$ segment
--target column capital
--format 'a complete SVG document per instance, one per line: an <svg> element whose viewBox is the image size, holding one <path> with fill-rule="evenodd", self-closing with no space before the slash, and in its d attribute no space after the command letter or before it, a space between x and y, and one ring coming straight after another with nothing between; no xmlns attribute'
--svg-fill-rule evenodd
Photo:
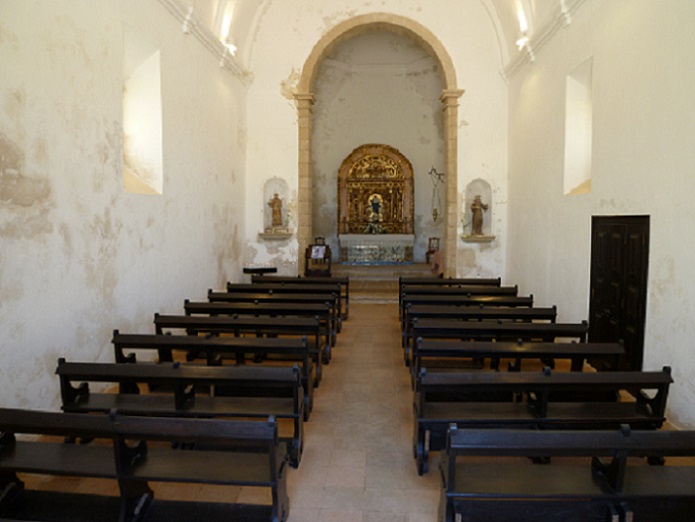
<svg viewBox="0 0 695 522"><path fill-rule="evenodd" d="M458 107L458 99L464 94L465 90L461 89L454 90L443 90L440 99L445 108Z"/></svg>
<svg viewBox="0 0 695 522"><path fill-rule="evenodd" d="M303 108L310 108L314 104L315 100L315 95L312 93L294 93L294 97L298 107Z"/></svg>

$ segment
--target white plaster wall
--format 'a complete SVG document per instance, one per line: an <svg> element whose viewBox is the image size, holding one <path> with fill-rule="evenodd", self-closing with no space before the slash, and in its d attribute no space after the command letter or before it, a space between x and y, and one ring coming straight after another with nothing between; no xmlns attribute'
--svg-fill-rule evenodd
<svg viewBox="0 0 695 522"><path fill-rule="evenodd" d="M203 298L209 287L218 287L241 271L240 254L243 243L244 88L197 40L182 33L181 26L157 1L101 0L97 10L90 0L4 0L0 1L0 275L0 392L4 406L46 408L57 407L59 387L54 372L58 356L85 361L112 360L111 333L115 327L125 332L151 332L154 312L181 313L184 298ZM164 160L163 196L130 195L124 191L122 169L122 59L124 22L146 35L161 50Z"/></svg>
<svg viewBox="0 0 695 522"><path fill-rule="evenodd" d="M689 0L673 0L668 2L587 0L567 26L536 54L536 60L512 78L510 102L510 158L508 279L519 283L522 293L534 292L538 305L558 304L559 320L577 321L588 318L591 215L649 215L651 219L647 317L645 343L645 369L659 369L664 365L673 366L674 384L669 395L669 418L675 425L695 427L695 356L693 350L695 303L695 240L689 228L695 219L695 154L692 139L695 134L695 33L695 4ZM593 173L591 194L562 197L565 81L572 69L593 55Z"/></svg>
<svg viewBox="0 0 695 522"><path fill-rule="evenodd" d="M262 228L261 186L271 176L284 176L295 195L297 190L297 116L292 94L307 58L320 38L337 25L350 17L375 13L384 13L407 17L421 24L438 37L452 58L458 76L458 87L467 90L460 100L459 118L458 183L460 196L469 180L485 178L493 188L496 212L493 229L499 240L486 247L468 247L459 240L459 250L466 253L466 263L458 263L457 272L501 275L504 270L507 174L507 87L500 73L503 66L501 49L488 2L452 2L448 0L388 0L357 2L349 0L269 0L264 4L248 64L255 78L249 89L248 138L247 231L246 260L277 265L282 273L298 273L296 239L291 240L282 245L256 242L255 236ZM402 136L396 135L394 142L398 142Z"/></svg>

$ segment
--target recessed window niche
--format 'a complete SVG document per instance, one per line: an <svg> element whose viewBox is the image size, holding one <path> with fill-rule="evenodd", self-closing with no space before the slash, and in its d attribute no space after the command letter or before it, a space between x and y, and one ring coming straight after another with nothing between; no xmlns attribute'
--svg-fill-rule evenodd
<svg viewBox="0 0 695 522"><path fill-rule="evenodd" d="M153 44L142 37L131 27L124 25L123 90L123 124L124 184L127 192L143 194L162 194L163 190L161 70L160 65L160 52Z"/></svg>
<svg viewBox="0 0 695 522"><path fill-rule="evenodd" d="M576 68L567 78L566 87L565 144L564 173L564 195L591 193L592 161L592 115L593 111L592 92L592 59L589 59Z"/></svg>

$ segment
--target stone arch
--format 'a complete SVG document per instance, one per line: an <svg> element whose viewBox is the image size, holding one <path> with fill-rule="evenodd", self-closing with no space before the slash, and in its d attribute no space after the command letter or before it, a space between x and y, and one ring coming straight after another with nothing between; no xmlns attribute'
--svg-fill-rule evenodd
<svg viewBox="0 0 695 522"><path fill-rule="evenodd" d="M405 36L418 43L433 56L442 70L444 89L440 98L444 115L444 131L446 146L446 172L445 235L443 247L445 258L445 274L455 276L457 243L457 189L458 99L464 92L457 89L456 72L449 54L436 36L424 26L406 17L384 13L375 13L353 17L339 24L324 35L316 44L305 62L295 96L298 112L298 191L297 210L298 216L297 229L298 251L302 252L312 241L312 108L314 97L312 91L316 74L323 59L341 42L368 31L388 31Z"/></svg>

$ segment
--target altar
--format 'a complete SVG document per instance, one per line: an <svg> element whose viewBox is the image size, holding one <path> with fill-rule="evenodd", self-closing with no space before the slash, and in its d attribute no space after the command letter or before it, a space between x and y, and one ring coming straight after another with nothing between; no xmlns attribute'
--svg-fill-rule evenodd
<svg viewBox="0 0 695 522"><path fill-rule="evenodd" d="M366 144L356 148L342 163L338 177L338 234L341 263L367 265L412 263L414 240L413 170L410 161L396 149L384 144Z"/></svg>
<svg viewBox="0 0 695 522"><path fill-rule="evenodd" d="M345 264L366 265L393 264L407 264L413 261L414 234L340 234L339 238L341 263Z"/></svg>

